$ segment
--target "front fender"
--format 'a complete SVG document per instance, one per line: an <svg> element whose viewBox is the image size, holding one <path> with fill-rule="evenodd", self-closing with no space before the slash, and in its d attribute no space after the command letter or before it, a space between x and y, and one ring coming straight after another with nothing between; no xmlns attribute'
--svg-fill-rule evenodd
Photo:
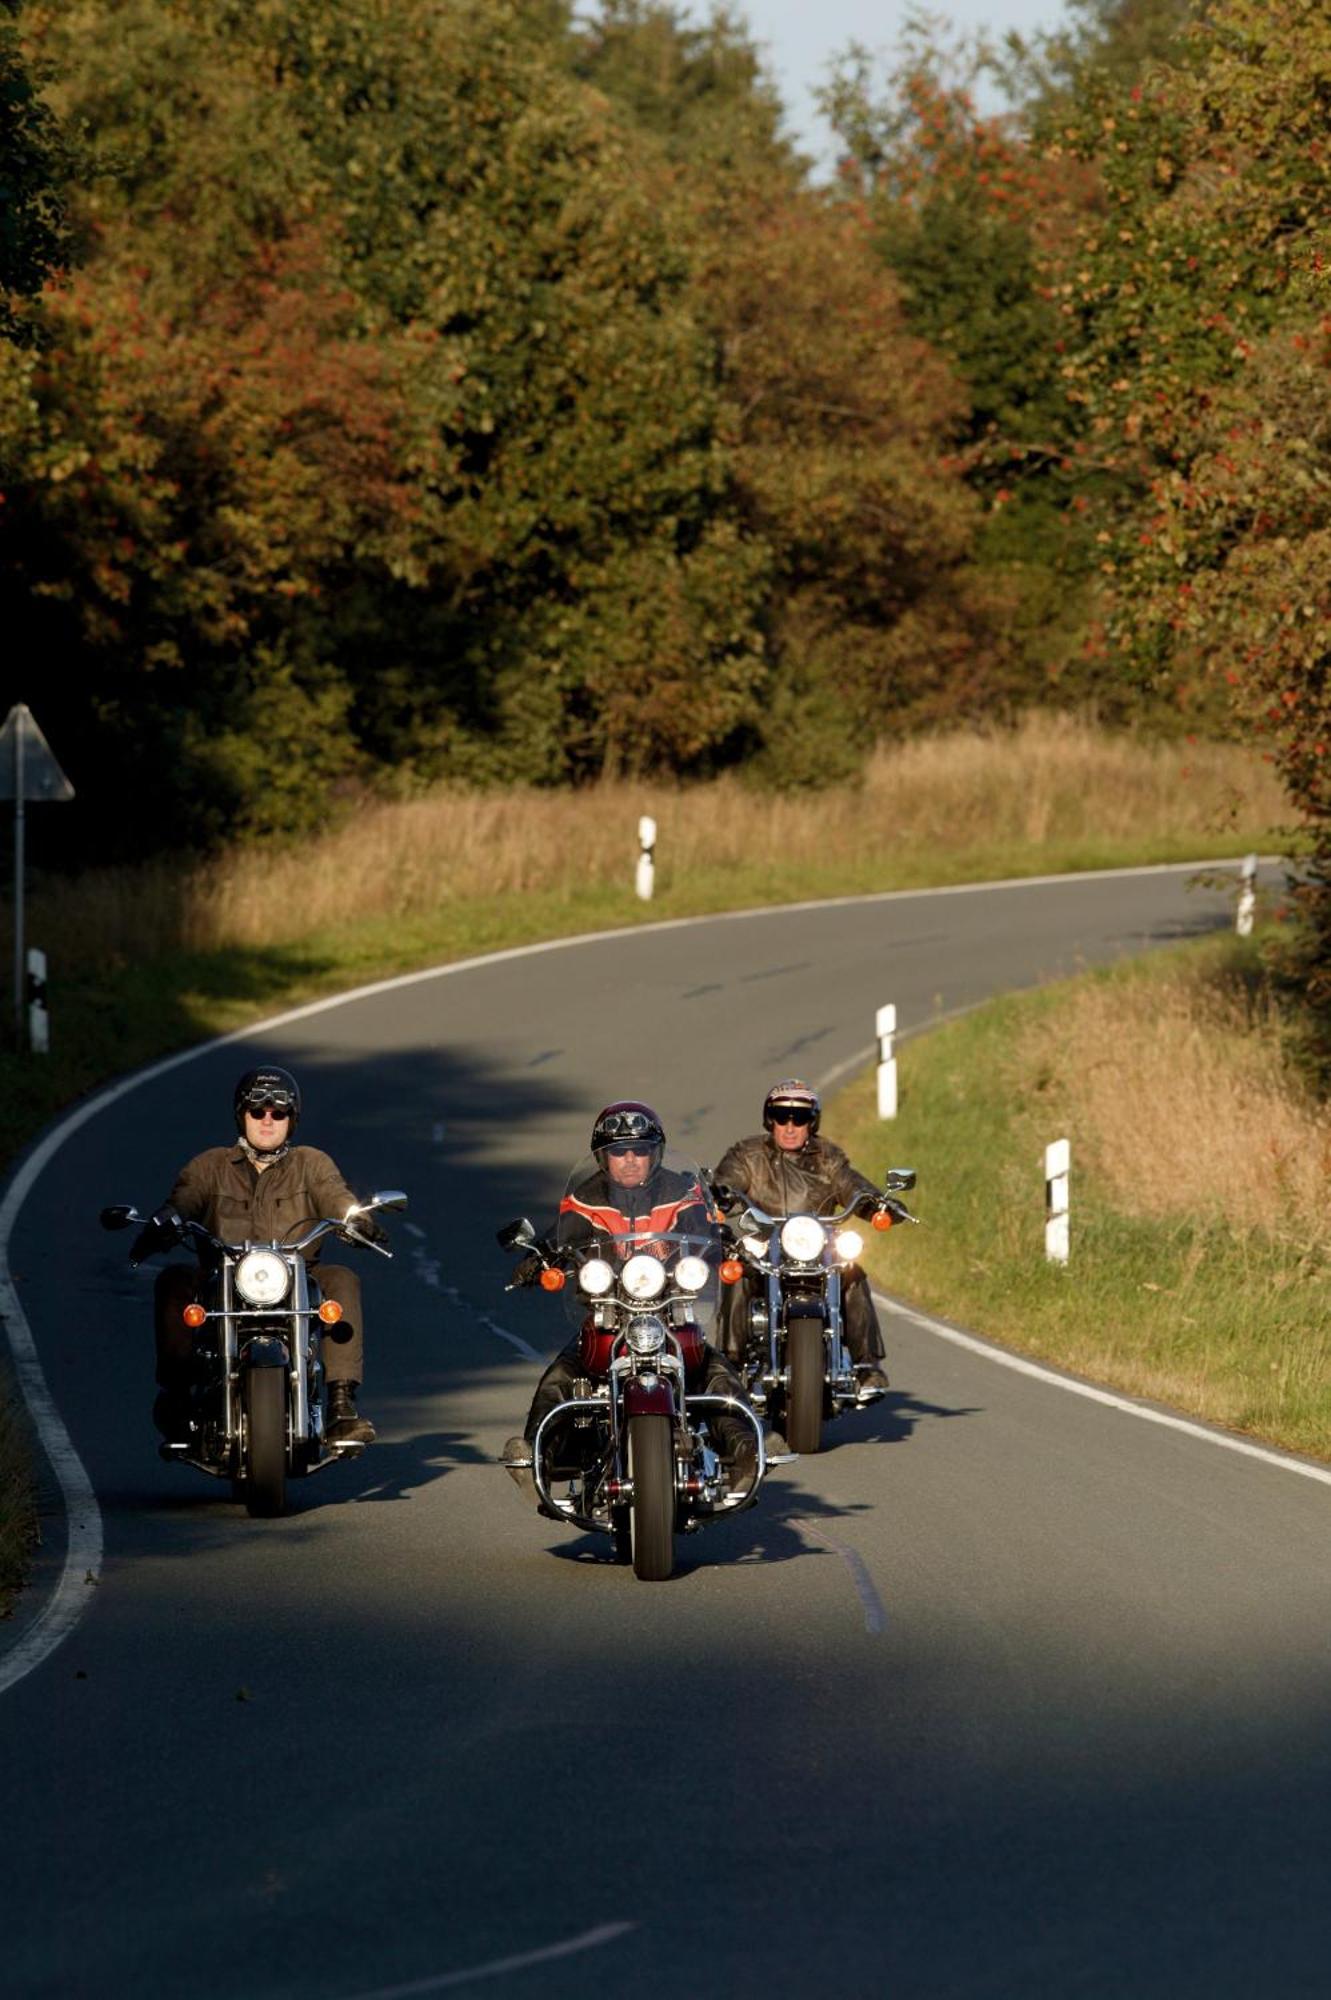
<svg viewBox="0 0 1331 2000"><path fill-rule="evenodd" d="M277 1368L286 1369L290 1364L290 1355L286 1342L277 1335L254 1335L243 1345L239 1358L241 1368Z"/></svg>
<svg viewBox="0 0 1331 2000"><path fill-rule="evenodd" d="M664 1415L673 1420L676 1415L675 1397L670 1386L660 1377L647 1378L632 1375L623 1385L622 1404L625 1417L649 1414Z"/></svg>

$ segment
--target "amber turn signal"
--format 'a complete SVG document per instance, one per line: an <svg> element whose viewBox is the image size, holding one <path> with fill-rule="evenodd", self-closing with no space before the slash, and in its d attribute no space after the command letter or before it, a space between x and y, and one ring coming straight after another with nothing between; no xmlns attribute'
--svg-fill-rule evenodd
<svg viewBox="0 0 1331 2000"><path fill-rule="evenodd" d="M329 1299L323 1301L318 1308L318 1316L322 1322L330 1326L339 1322L343 1315L343 1306L335 1300Z"/></svg>
<svg viewBox="0 0 1331 2000"><path fill-rule="evenodd" d="M882 1231L892 1228L893 1218L887 1211L876 1211L872 1218L872 1228Z"/></svg>
<svg viewBox="0 0 1331 2000"><path fill-rule="evenodd" d="M562 1270L555 1268L546 1268L541 1273L539 1282L542 1288L548 1291L556 1291L562 1289L565 1283L565 1275Z"/></svg>
<svg viewBox="0 0 1331 2000"><path fill-rule="evenodd" d="M734 1284L742 1278L745 1267L740 1259L726 1259L719 1265L719 1274L721 1281L725 1284Z"/></svg>
<svg viewBox="0 0 1331 2000"><path fill-rule="evenodd" d="M207 1316L206 1310L201 1304L191 1303L184 1308L182 1317L187 1327L196 1328L204 1324Z"/></svg>

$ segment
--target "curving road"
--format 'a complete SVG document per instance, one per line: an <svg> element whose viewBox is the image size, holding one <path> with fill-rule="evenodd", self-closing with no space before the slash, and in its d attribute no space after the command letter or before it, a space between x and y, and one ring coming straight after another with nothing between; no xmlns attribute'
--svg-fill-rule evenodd
<svg viewBox="0 0 1331 2000"><path fill-rule="evenodd" d="M496 958L320 1007L143 1081L73 1129L24 1200L10 1245L14 1285L52 1396L99 1499L107 1552L69 1637L42 1658L32 1625L63 1557L55 1509L42 1582L7 1640L14 1677L0 1699L5 1991L20 2000L191 1995L191 2000L377 2000L448 1991L534 1996L989 1996L1322 1995L1331 1983L1331 1904L1322 1881L1331 1822L1331 1489L1278 1457L1249 1457L1009 1368L905 1315L888 1326L894 1393L832 1432L833 1449L775 1472L759 1509L689 1541L673 1582L644 1587L587 1541L527 1512L494 1460L560 1330L547 1299L505 1295L494 1225L523 1209L546 1215L600 1100L641 1090L660 1102L674 1140L713 1160L783 1071L829 1077L868 1048L876 1005L893 998L905 1029L985 996L1224 922L1228 907L1166 870L859 901L671 926ZM329 1144L356 1181L411 1190L395 1263L370 1270L374 1451L309 1483L285 1521L251 1523L219 1484L157 1462L149 1420L148 1283L93 1221L104 1200L159 1200L180 1157L225 1133L231 1078L254 1053L289 1060L307 1085L306 1137Z"/></svg>

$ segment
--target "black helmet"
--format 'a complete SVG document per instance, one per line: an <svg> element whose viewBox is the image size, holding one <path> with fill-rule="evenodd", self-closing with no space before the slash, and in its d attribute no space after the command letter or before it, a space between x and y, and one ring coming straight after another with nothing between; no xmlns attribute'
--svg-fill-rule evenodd
<svg viewBox="0 0 1331 2000"><path fill-rule="evenodd" d="M299 1087L291 1073L281 1067L266 1066L246 1071L236 1082L233 1099L235 1121L238 1132L243 1133L245 1110L257 1113L264 1104L271 1104L278 1110L287 1110L290 1115L288 1139L294 1132L301 1116L301 1096Z"/></svg>
<svg viewBox="0 0 1331 2000"><path fill-rule="evenodd" d="M770 1131L774 1121L774 1113L779 1108L788 1108L809 1113L809 1128L811 1136L818 1131L821 1113L821 1103L818 1093L808 1084L798 1079L784 1079L771 1086L764 1101L763 1110L763 1126Z"/></svg>
<svg viewBox="0 0 1331 2000"><path fill-rule="evenodd" d="M665 1134L659 1117L651 1107L641 1101L623 1100L613 1102L602 1109L594 1123L591 1139L591 1149L599 1155L618 1144L647 1143L653 1147L652 1167L653 1172L660 1161L665 1142Z"/></svg>

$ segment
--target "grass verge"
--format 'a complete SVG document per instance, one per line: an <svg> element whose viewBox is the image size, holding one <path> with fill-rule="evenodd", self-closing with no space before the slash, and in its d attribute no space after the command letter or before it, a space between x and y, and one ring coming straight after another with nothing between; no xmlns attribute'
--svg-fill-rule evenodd
<svg viewBox="0 0 1331 2000"><path fill-rule="evenodd" d="M13 1387L4 1373L0 1371L0 1619L10 1614L35 1552L38 1536L34 1481L29 1441Z"/></svg>
<svg viewBox="0 0 1331 2000"><path fill-rule="evenodd" d="M916 1166L921 1229L898 1230L866 1251L874 1279L889 1290L1055 1366L1307 1455L1331 1457L1331 1343L1324 1313L1331 1256L1325 1185L1331 1165L1321 1108L1303 1089L1286 1024L1266 999L1254 950L1226 937L992 1004L905 1045L899 1117L891 1127L878 1122L872 1073L841 1093L827 1124L865 1171L891 1163ZM1066 1270L1044 1261L1044 1145L1061 1136L1072 1142L1072 1247Z"/></svg>

